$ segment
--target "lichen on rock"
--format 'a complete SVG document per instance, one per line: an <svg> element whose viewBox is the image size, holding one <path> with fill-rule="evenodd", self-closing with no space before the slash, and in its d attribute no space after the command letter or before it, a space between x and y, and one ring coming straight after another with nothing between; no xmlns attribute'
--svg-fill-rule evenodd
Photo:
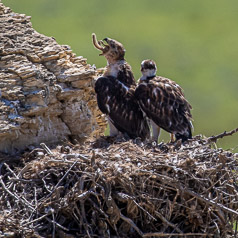
<svg viewBox="0 0 238 238"><path fill-rule="evenodd" d="M97 108L93 86L97 73L96 69L87 63L85 58L81 56L77 57L67 45L59 45L54 38L45 36L35 31L32 27L29 16L22 14L15 13L9 8L0 3L0 22L1 26L0 31L1 36L0 47L0 88L1 92L0 103L0 152L13 153L22 150L32 145L35 146L42 142L51 143L56 143L68 138L84 139L89 136L97 135L103 132L106 124L105 120Z"/></svg>

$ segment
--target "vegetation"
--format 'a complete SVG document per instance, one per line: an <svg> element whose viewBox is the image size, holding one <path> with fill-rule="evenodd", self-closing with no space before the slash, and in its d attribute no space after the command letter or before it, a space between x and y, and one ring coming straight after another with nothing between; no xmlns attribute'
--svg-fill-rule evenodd
<svg viewBox="0 0 238 238"><path fill-rule="evenodd" d="M160 0L139 0L135 1L117 0L113 1L105 0L92 0L88 1L76 0L67 1L61 0L43 0L39 1L25 0L3 0L2 2L16 11L32 16L32 22L35 29L43 34L54 37L61 44L69 44L77 55L82 55L88 58L88 63L101 67L106 66L104 57L99 57L91 42L91 35L94 31L99 38L109 37L117 39L123 43L127 50L126 59L131 65L136 77L140 78L140 64L143 59L150 58L154 59L157 63L160 75L168 77L176 81L184 88L186 96L193 106L194 125L195 129L194 134L203 134L207 136L220 133L226 130L230 130L238 126L238 115L237 111L238 105L238 69L237 65L238 59L238 30L237 26L238 18L238 0L232 0L202 0L198 1L194 0L172 0L168 1ZM219 145L225 148L235 148L238 144L238 135L236 134L221 141Z"/></svg>

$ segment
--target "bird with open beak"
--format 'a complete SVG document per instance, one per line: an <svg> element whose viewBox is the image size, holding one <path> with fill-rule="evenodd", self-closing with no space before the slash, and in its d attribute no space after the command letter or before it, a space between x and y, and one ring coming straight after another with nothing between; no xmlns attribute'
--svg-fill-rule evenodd
<svg viewBox="0 0 238 238"><path fill-rule="evenodd" d="M140 108L134 95L135 91L136 83L133 73L130 66L126 61L124 57L125 55L125 49L121 43L113 39L107 38L103 40L97 41L96 35L92 33L93 44L95 48L101 51L100 55L102 55L106 58L107 62L106 70L102 77L98 78L95 84L95 91L96 93L98 106L102 113L106 114L108 119L110 132L110 136L115 136L121 133L127 135L130 139L140 138L144 140L149 137L150 132L147 120Z"/></svg>

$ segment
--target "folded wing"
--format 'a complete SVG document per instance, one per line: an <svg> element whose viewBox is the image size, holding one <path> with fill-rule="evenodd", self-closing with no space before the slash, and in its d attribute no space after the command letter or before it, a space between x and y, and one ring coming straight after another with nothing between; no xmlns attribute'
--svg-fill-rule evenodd
<svg viewBox="0 0 238 238"><path fill-rule="evenodd" d="M136 100L134 95L134 91L132 87L130 88L126 86L123 83L110 76L98 78L95 85L95 89L97 96L97 100L99 108L101 111L109 116L109 119L117 129L123 133L127 133L130 138L134 138L139 137L143 140L149 136L149 127L147 121L142 112Z"/></svg>
<svg viewBox="0 0 238 238"><path fill-rule="evenodd" d="M149 118L155 122L158 126L171 133L175 134L176 138L179 139L191 138L191 126L192 128L191 120L192 116L190 111L192 107L185 98L182 90L180 86L173 81L168 79L157 76L151 80L147 82L141 82L135 91L135 95L140 105L140 106L147 116Z"/></svg>

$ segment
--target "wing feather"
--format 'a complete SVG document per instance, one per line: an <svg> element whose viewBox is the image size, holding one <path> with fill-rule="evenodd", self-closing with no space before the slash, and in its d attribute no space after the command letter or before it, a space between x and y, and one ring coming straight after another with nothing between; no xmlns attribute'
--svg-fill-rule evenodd
<svg viewBox="0 0 238 238"><path fill-rule="evenodd" d="M189 138L191 135L191 121L192 116L190 111L192 107L185 98L182 88L177 84L173 81L166 78L163 78L158 76L147 82L144 82L138 85L135 92L135 95L143 111L144 111L148 118L152 119L156 124L165 130L176 135L176 134L187 135Z"/></svg>
<svg viewBox="0 0 238 238"><path fill-rule="evenodd" d="M147 121L142 112L137 101L134 96L134 90L131 88L125 87L125 85L113 77L108 76L98 78L95 85L95 91L97 95L97 100L99 108L102 112L108 115L111 121L116 128L123 133L128 133L129 137L134 138L139 137L143 140L149 136L149 127Z"/></svg>

